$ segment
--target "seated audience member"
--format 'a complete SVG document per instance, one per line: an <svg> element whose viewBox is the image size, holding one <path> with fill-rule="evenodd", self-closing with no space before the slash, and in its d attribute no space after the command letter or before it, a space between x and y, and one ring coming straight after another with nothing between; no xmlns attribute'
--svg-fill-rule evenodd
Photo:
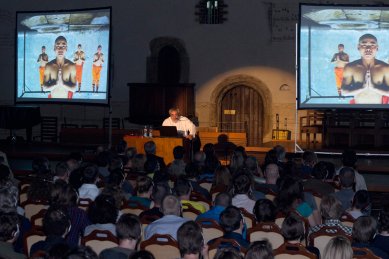
<svg viewBox="0 0 389 259"><path fill-rule="evenodd" d="M305 231L304 222L296 215L297 214L291 213L285 219L282 224L281 229L281 233L283 236L285 240L285 242L293 244L301 244L305 237ZM320 258L320 254L319 250L315 247L311 246L307 246L306 248L309 252L313 253L318 257L316 258Z"/></svg>
<svg viewBox="0 0 389 259"><path fill-rule="evenodd" d="M233 239L237 241L242 248L248 249L250 244L245 238L242 234L244 226L243 219L240 211L238 207L232 206L228 206L220 215L220 225L226 233L221 237L228 239ZM232 245L227 243L222 243L220 247L228 247ZM208 241L208 246L215 242L217 238Z"/></svg>
<svg viewBox="0 0 389 259"><path fill-rule="evenodd" d="M317 154L312 151L307 150L303 153L302 158L301 177L307 179L311 177L311 174L314 167L318 161Z"/></svg>
<svg viewBox="0 0 389 259"><path fill-rule="evenodd" d="M95 200L95 198L99 195L100 191L96 185L98 181L99 177L98 178L99 174L98 169L96 166L87 166L83 171L82 176L82 180L83 184L81 186L78 190L79 194L79 198Z"/></svg>
<svg viewBox="0 0 389 259"><path fill-rule="evenodd" d="M70 251L64 258L69 259L98 259L98 255L93 251L91 247L87 246L78 246Z"/></svg>
<svg viewBox="0 0 389 259"><path fill-rule="evenodd" d="M303 217L308 219L310 226L315 226L319 220L319 212L306 202L303 190L303 186L302 182L298 179L289 177L283 177L279 184L279 191L274 201L275 204L278 210L286 214L291 211L295 210Z"/></svg>
<svg viewBox="0 0 389 259"><path fill-rule="evenodd" d="M23 254L15 252L13 244L18 238L19 234L19 220L18 216L15 212L9 213L0 212L0 258L27 258Z"/></svg>
<svg viewBox="0 0 389 259"><path fill-rule="evenodd" d="M304 189L310 191L314 191L319 194L323 196L332 193L334 193L335 190L333 186L328 183L325 182L329 173L329 171L327 168L327 163L323 161L319 161L313 168L311 174L313 178L309 179L308 180L304 182Z"/></svg>
<svg viewBox="0 0 389 259"><path fill-rule="evenodd" d="M190 183L194 192L198 193L204 196L206 199L211 200L212 198L210 194L206 188L201 187L197 181L197 179L201 171L201 167L197 165L194 163L188 163L185 169L186 175L185 179L189 180Z"/></svg>
<svg viewBox="0 0 389 259"><path fill-rule="evenodd" d="M116 146L116 153L118 157L122 161L122 165L126 165L128 161L128 157L126 152L127 150L127 142L122 139L123 140L120 140Z"/></svg>
<svg viewBox="0 0 389 259"><path fill-rule="evenodd" d="M144 144L144 149L146 156L146 160L156 159L157 163L157 165L155 171L166 172L166 165L163 158L156 155L156 145L154 141L149 141Z"/></svg>
<svg viewBox="0 0 389 259"><path fill-rule="evenodd" d="M224 192L221 192L216 195L212 208L204 213L200 214L196 219L196 220L201 219L213 219L217 222L219 222L221 212L225 210L225 208L231 205L231 197L228 193Z"/></svg>
<svg viewBox="0 0 389 259"><path fill-rule="evenodd" d="M109 166L109 171L110 173L115 170L119 170L117 169L123 170L123 166L124 167L122 159L117 155L112 155L114 156L110 159ZM109 179L108 177L108 181L109 183Z"/></svg>
<svg viewBox="0 0 389 259"><path fill-rule="evenodd" d="M321 202L320 209L321 215L323 219L323 223L315 226L311 228L311 233L317 232L318 231L322 228L326 226L327 227L338 227L345 232L346 235L350 235L351 237L352 229L349 227L344 225L340 222L340 218L343 212L343 210L339 200L335 197L332 195L328 195L323 197Z"/></svg>
<svg viewBox="0 0 389 259"><path fill-rule="evenodd" d="M272 247L268 240L264 239L266 240L260 241L256 241L252 242L245 256L245 259L273 259L274 257L272 251Z"/></svg>
<svg viewBox="0 0 389 259"><path fill-rule="evenodd" d="M213 181L215 172L216 169L222 165L216 155L214 144L210 143L208 143L203 146L203 152L205 153L206 157L204 163L204 169L206 173L206 175L208 175L210 176L206 179Z"/></svg>
<svg viewBox="0 0 389 259"><path fill-rule="evenodd" d="M38 158L34 159L32 163L32 167L34 178L28 190L27 196L30 201L47 201L50 194L50 190L52 182L52 174L49 160L43 156Z"/></svg>
<svg viewBox="0 0 389 259"><path fill-rule="evenodd" d="M96 160L95 162L98 168L98 171L99 177L104 183L108 182L109 174L110 176L109 165L111 160L113 156L113 154L109 151L102 151L96 156Z"/></svg>
<svg viewBox="0 0 389 259"><path fill-rule="evenodd" d="M235 178L234 176L233 185L233 192L232 205L233 205L239 208L243 208L248 212L252 214L255 203L255 200L251 199L250 196L252 183L251 179L248 174L242 173L244 174L238 174ZM261 198L264 198L264 194L263 197Z"/></svg>
<svg viewBox="0 0 389 259"><path fill-rule="evenodd" d="M98 195L95 200L89 207L88 212L88 216L90 220L93 224L86 227L84 232L84 236L89 235L92 231L97 230L109 230L112 234L116 236L116 232L115 225L118 215L119 211L116 206L114 196L103 194Z"/></svg>
<svg viewBox="0 0 389 259"><path fill-rule="evenodd" d="M355 219L356 219L361 216L366 215L370 215L371 207L371 202L369 193L365 190L358 190L354 195L351 207L347 212L348 213Z"/></svg>
<svg viewBox="0 0 389 259"><path fill-rule="evenodd" d="M99 256L100 259L108 259L112 258L125 259L129 258L136 250L137 245L141 238L141 224L138 217L134 215L130 214L123 214L119 219L116 225L116 230L117 236L119 240L119 246L112 248L106 249L101 252Z"/></svg>
<svg viewBox="0 0 389 259"><path fill-rule="evenodd" d="M137 150L136 147L128 147L126 151L126 158L127 162L125 163L123 163L125 168L131 168L132 166L132 160L135 156L137 154Z"/></svg>
<svg viewBox="0 0 389 259"><path fill-rule="evenodd" d="M176 196L172 195L166 195L162 202L162 211L164 215L163 217L149 224L145 229L145 240L149 239L152 235L157 234L170 234L173 238L177 240L177 231L180 226L186 222L190 220L181 217L181 205L180 201Z"/></svg>
<svg viewBox="0 0 389 259"><path fill-rule="evenodd" d="M249 174L253 175L256 182L263 182L263 178L264 176L262 170L259 165L258 162L257 158L253 156L249 156L245 159L244 164L244 166Z"/></svg>
<svg viewBox="0 0 389 259"><path fill-rule="evenodd" d="M57 181L58 180L62 180L66 182L70 181L69 180L70 171L66 162L60 162L56 165L53 178L53 182Z"/></svg>
<svg viewBox="0 0 389 259"><path fill-rule="evenodd" d="M243 259L243 257L240 252L237 249L230 247L219 248L213 259Z"/></svg>
<svg viewBox="0 0 389 259"><path fill-rule="evenodd" d="M342 189L334 194L337 199L341 202L343 210L346 210L350 208L355 193L353 189L355 180L355 172L353 168L349 167L344 167L340 170L339 177L341 188Z"/></svg>
<svg viewBox="0 0 389 259"><path fill-rule="evenodd" d="M346 149L342 154L342 162L343 166L338 170L339 174L343 167L350 167L354 169L355 175L355 191L362 190L367 190L367 186L364 178L356 169L357 156L355 151L350 149Z"/></svg>
<svg viewBox="0 0 389 259"><path fill-rule="evenodd" d="M372 243L377 231L377 221L373 217L369 216L361 216L354 222L352 230L352 247L363 248L367 248L372 251L375 255L384 259L388 259L389 255L385 252L379 248L374 246Z"/></svg>
<svg viewBox="0 0 389 259"><path fill-rule="evenodd" d="M256 202L253 211L256 219L258 223L267 222L275 222L276 214L276 208L273 202L267 199L261 199Z"/></svg>
<svg viewBox="0 0 389 259"><path fill-rule="evenodd" d="M234 150L231 157L229 167L230 171L234 177L235 177L238 172L244 168L244 162L245 160L242 152L240 151Z"/></svg>
<svg viewBox="0 0 389 259"><path fill-rule="evenodd" d="M353 251L351 245L351 244L348 238L341 236L336 236L330 240L324 249L324 250L323 254L321 258L324 259L352 259L353 257Z"/></svg>
<svg viewBox="0 0 389 259"><path fill-rule="evenodd" d="M279 167L276 165L278 164L271 163L267 165L266 166L264 171L265 183L257 183L255 184L255 188L261 190L266 189L264 190L268 189L276 193L278 192L278 187L276 183L280 176L279 171Z"/></svg>
<svg viewBox="0 0 389 259"><path fill-rule="evenodd" d="M134 253L131 257L128 258L130 259L155 259L154 255L150 252L145 250L140 250L142 251L138 251Z"/></svg>
<svg viewBox="0 0 389 259"><path fill-rule="evenodd" d="M208 246L204 245L204 241L201 228L198 224L193 221L188 221L180 226L177 232L177 239L181 257L183 259L201 259L199 258L207 259L209 258L208 251Z"/></svg>
<svg viewBox="0 0 389 259"><path fill-rule="evenodd" d="M224 189L227 190L231 187L232 183L232 176L227 166L219 166L215 171L215 176L214 178L213 187L218 187L222 186L226 188Z"/></svg>
<svg viewBox="0 0 389 259"><path fill-rule="evenodd" d="M129 202L131 205L131 201L135 201L139 202L142 206L149 208L150 208L151 202L151 201L150 197L152 192L153 186L153 182L151 178L147 176L138 176L137 179L137 185L136 189L137 191L137 195L129 198Z"/></svg>
<svg viewBox="0 0 389 259"><path fill-rule="evenodd" d="M148 210L146 210L140 213L139 218L141 219L146 216L150 217L161 218L164 216L164 215L161 210L162 201L165 196L171 193L171 191L168 185L161 183L157 183L157 184L153 186L153 190L151 195L151 199L152 199L154 203L154 207ZM156 219L152 220L153 221Z"/></svg>
<svg viewBox="0 0 389 259"><path fill-rule="evenodd" d="M185 170L186 164L184 160L184 156L185 152L184 148L181 146L176 146L173 150L173 154L174 160L168 166L168 173L170 177L177 178L183 175L185 175Z"/></svg>
<svg viewBox="0 0 389 259"><path fill-rule="evenodd" d="M174 188L174 190L177 196L180 200L183 208L185 209L187 204L191 205L194 208L202 213L203 213L207 210L206 209L203 204L199 203L200 202L192 201L191 202L190 197L192 190L192 189L191 185L189 181L183 178L181 178L176 181Z"/></svg>
<svg viewBox="0 0 389 259"><path fill-rule="evenodd" d="M71 227L70 218L67 211L55 206L51 206L47 211L43 219L43 230L47 238L43 241L39 241L31 246L30 252L30 256L33 256L36 252L41 251L48 253L53 246L58 244L62 244L66 245L65 237L69 232Z"/></svg>
<svg viewBox="0 0 389 259"><path fill-rule="evenodd" d="M380 212L379 217L379 231L375 237L373 241L372 246L380 248L388 254L389 254L389 206L387 205L383 206Z"/></svg>
<svg viewBox="0 0 389 259"><path fill-rule="evenodd" d="M85 211L81 209L77 206L78 195L74 189L69 185L62 181L58 180L53 186L51 192L50 201L50 205L60 207L66 210L70 218L71 224L71 228L65 239L68 244L72 246L78 246L80 237L83 235L85 227L91 224L89 220Z"/></svg>
<svg viewBox="0 0 389 259"><path fill-rule="evenodd" d="M130 173L132 174L139 175L146 175L146 173L144 167L146 160L146 156L142 154L135 154L133 159L131 161Z"/></svg>

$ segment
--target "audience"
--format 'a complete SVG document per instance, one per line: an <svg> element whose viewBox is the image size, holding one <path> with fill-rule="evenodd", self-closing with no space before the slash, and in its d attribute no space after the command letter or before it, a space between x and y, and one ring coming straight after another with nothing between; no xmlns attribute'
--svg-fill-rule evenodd
<svg viewBox="0 0 389 259"><path fill-rule="evenodd" d="M177 232L177 239L181 257L183 259L209 259L208 252L208 246L204 245L204 241L201 228L198 224L193 221L188 221L180 226Z"/></svg>
<svg viewBox="0 0 389 259"><path fill-rule="evenodd" d="M361 174L360 175L356 169L357 156L355 151L350 149L346 149L342 154L342 161L343 167L342 167L340 168L338 172L340 172L344 166L345 167L350 167L354 169L355 173L355 191L362 190L367 190L367 186L364 178Z"/></svg>
<svg viewBox="0 0 389 259"><path fill-rule="evenodd" d="M6 213L0 212L0 258L13 258L17 259L22 258L27 258L22 254L14 251L13 243L18 239L19 233L19 220L18 215L14 212L10 213Z"/></svg>
<svg viewBox="0 0 389 259"><path fill-rule="evenodd" d="M150 177L146 176L138 176L136 182L136 187L137 195L129 198L129 204L134 201L147 208L150 208L151 203L151 199L150 198L152 193L153 187L153 181Z"/></svg>
<svg viewBox="0 0 389 259"><path fill-rule="evenodd" d="M267 190L266 189L270 190L275 193L279 192L278 191L278 187L276 183L280 176L279 172L279 168L277 164L272 163L268 163L270 164L266 165L264 172L265 183L257 183L255 184L256 188L263 189Z"/></svg>
<svg viewBox="0 0 389 259"><path fill-rule="evenodd" d="M276 214L276 208L273 202L267 199L261 199L256 202L253 211L256 219L258 223L265 222L275 222Z"/></svg>
<svg viewBox="0 0 389 259"><path fill-rule="evenodd" d="M353 251L351 245L351 244L348 238L341 236L336 236L329 241L324 250L323 254L321 258L324 259L352 259L353 257Z"/></svg>
<svg viewBox="0 0 389 259"><path fill-rule="evenodd" d="M248 174L242 173L244 174L239 174L234 178L233 183L233 192L232 205L233 205L239 208L243 208L248 212L252 214L255 203L255 200L251 199L250 196L252 183L251 179Z"/></svg>
<svg viewBox="0 0 389 259"><path fill-rule="evenodd" d="M213 185L213 187L223 187L227 190L228 189L232 186L232 176L227 166L219 166L215 171L215 175Z"/></svg>
<svg viewBox="0 0 389 259"><path fill-rule="evenodd" d="M272 252L272 247L268 240L265 240L261 241L256 241L252 242L245 256L245 259L273 259L274 257Z"/></svg>
<svg viewBox="0 0 389 259"><path fill-rule="evenodd" d="M319 161L313 168L311 174L313 178L309 179L308 180L304 182L304 190L308 190L313 191L323 196L332 193L334 193L335 190L333 186L326 182L325 181L329 175L329 171L327 167L327 163L323 161Z"/></svg>
<svg viewBox="0 0 389 259"><path fill-rule="evenodd" d="M70 171L68 166L66 162L60 162L56 165L53 178L53 182L57 181L58 180L62 180L66 182L70 181L69 180Z"/></svg>
<svg viewBox="0 0 389 259"><path fill-rule="evenodd" d="M213 205L211 209L197 216L196 220L203 219L212 219L216 221L217 222L219 222L221 212L225 210L226 207L230 206L232 201L231 197L228 193L224 192L222 192L217 194L214 201L213 200Z"/></svg>
<svg viewBox="0 0 389 259"><path fill-rule="evenodd" d="M172 195L168 195L163 199L161 208L164 215L163 217L149 224L145 229L145 240L149 239L152 235L157 234L170 234L173 238L177 240L177 231L180 226L186 222L190 220L181 217L182 210L180 200L176 196Z"/></svg>
<svg viewBox="0 0 389 259"><path fill-rule="evenodd" d="M186 205L191 205L194 209L198 210L201 213L205 213L206 209L203 204L200 203L195 201L191 201L190 198L192 190L192 188L191 183L187 180L183 178L181 178L176 181L174 188L174 190L178 198L180 199L182 207L185 209L189 206Z"/></svg>
<svg viewBox="0 0 389 259"><path fill-rule="evenodd" d="M339 175L340 184L341 186L341 190L337 192L335 192L335 196L341 203L342 207L344 211L350 208L355 193L354 191L355 175L355 171L353 168L349 167L344 167L340 170Z"/></svg>
<svg viewBox="0 0 389 259"><path fill-rule="evenodd" d="M150 252L145 250L140 250L142 251L138 251L133 254L129 259L155 259L154 255Z"/></svg>
<svg viewBox="0 0 389 259"><path fill-rule="evenodd" d="M97 196L99 195L100 191L96 185L99 179L99 172L97 166L87 166L83 171L82 176L82 180L83 184L81 186L78 190L79 194L79 198L88 199L94 201Z"/></svg>
<svg viewBox="0 0 389 259"><path fill-rule="evenodd" d="M234 248L229 247L219 248L213 259L243 259L243 257L240 253L239 251L238 251Z"/></svg>
<svg viewBox="0 0 389 259"><path fill-rule="evenodd" d="M146 161L151 160L156 160L157 163L155 171L165 172L166 168L166 165L163 158L156 155L156 145L154 141L149 141L144 144L144 149L146 156Z"/></svg>
<svg viewBox="0 0 389 259"><path fill-rule="evenodd" d="M165 196L171 193L170 187L163 183L158 183L153 186L153 190L151 196L152 201L153 199L154 207L152 208L144 211L140 213L139 218L141 219L145 217L147 217L147 222L151 222L164 216L161 210L162 201Z"/></svg>
<svg viewBox="0 0 389 259"><path fill-rule="evenodd" d="M317 155L312 151L307 150L303 152L302 158L301 177L305 179L309 179L310 178L314 167L318 161Z"/></svg>
<svg viewBox="0 0 389 259"><path fill-rule="evenodd" d="M123 214L119 219L116 225L116 230L117 236L119 240L119 246L113 248L109 248L102 251L99 256L100 259L108 259L112 258L125 259L129 258L136 250L136 248L141 238L142 227L138 217L134 215L130 214Z"/></svg>
<svg viewBox="0 0 389 259"><path fill-rule="evenodd" d="M350 209L347 210L347 214L348 213L355 219L356 219L361 216L366 215L370 215L371 208L371 204L370 197L368 191L364 190L360 190L355 193L355 194L353 198L352 204Z"/></svg>
<svg viewBox="0 0 389 259"><path fill-rule="evenodd" d="M379 217L379 231L375 237L372 244L373 246L381 249L387 253L388 255L389 253L389 206L387 206L389 205L383 206L380 212Z"/></svg>
<svg viewBox="0 0 389 259"><path fill-rule="evenodd" d="M168 166L168 173L170 177L177 178L181 176L185 175L185 170L186 164L184 160L184 156L185 152L184 148L181 146L176 146L173 150L173 154L174 160Z"/></svg>
<svg viewBox="0 0 389 259"><path fill-rule="evenodd" d="M68 253L65 258L68 259L98 259L98 255L89 247L80 246L76 248L75 248Z"/></svg>

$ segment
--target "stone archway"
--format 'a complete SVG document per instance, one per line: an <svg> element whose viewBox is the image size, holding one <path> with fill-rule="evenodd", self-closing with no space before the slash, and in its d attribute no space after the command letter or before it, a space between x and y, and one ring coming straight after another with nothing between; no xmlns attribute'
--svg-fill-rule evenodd
<svg viewBox="0 0 389 259"><path fill-rule="evenodd" d="M253 89L258 92L263 101L263 123L262 128L263 132L262 137L270 133L271 133L272 126L271 122L272 106L272 96L270 91L266 85L260 80L254 77L246 75L235 75L226 78L216 86L211 95L210 102L210 125L215 127L221 115L221 105L222 99L228 91L238 86L244 85L249 87Z"/></svg>
<svg viewBox="0 0 389 259"><path fill-rule="evenodd" d="M152 40L149 45L151 55L147 59L147 83L158 83L158 56L160 52L163 48L168 46L175 48L179 55L180 61L180 76L179 83L189 83L189 58L183 41L177 38L169 37L160 37Z"/></svg>

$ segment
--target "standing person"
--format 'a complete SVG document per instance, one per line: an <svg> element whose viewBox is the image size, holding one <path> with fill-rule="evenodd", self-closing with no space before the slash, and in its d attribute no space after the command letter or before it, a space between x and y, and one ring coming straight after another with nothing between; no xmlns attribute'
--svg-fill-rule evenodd
<svg viewBox="0 0 389 259"><path fill-rule="evenodd" d="M43 85L43 90L50 91L48 98L65 98L72 99L75 90L76 84L76 69L75 64L71 61L65 58L65 56L67 49L67 41L64 36L60 36L56 38L54 46L54 50L56 54L56 58L47 63L45 67Z"/></svg>
<svg viewBox="0 0 389 259"><path fill-rule="evenodd" d="M338 52L334 54L331 60L332 63L335 63L335 67L334 69L336 84L337 90L340 97L342 94L341 89L343 78L343 71L345 66L349 61L349 56L348 54L344 52L344 44L338 44Z"/></svg>
<svg viewBox="0 0 389 259"><path fill-rule="evenodd" d="M194 124L187 118L183 116L180 115L180 112L178 108L171 108L170 110L169 108L169 113L170 117L164 120L162 124L162 126L176 126L178 132L182 134L187 138L189 139L193 139L195 137L196 133L196 128Z"/></svg>
<svg viewBox="0 0 389 259"><path fill-rule="evenodd" d="M79 43L76 51L74 54L73 62L74 60L76 67L76 82L78 86L78 92L80 92L81 86L82 77L83 65L85 62L85 53L82 49L82 45L80 44Z"/></svg>
<svg viewBox="0 0 389 259"><path fill-rule="evenodd" d="M389 64L375 58L378 50L378 42L376 37L371 34L364 34L359 38L358 51L360 52L361 58L345 65L344 69L342 86L341 88L344 93L353 95L355 97L350 102L350 104L389 104Z"/></svg>
<svg viewBox="0 0 389 259"><path fill-rule="evenodd" d="M45 67L48 62L48 55L44 52L46 52L46 47L44 46L42 46L42 52L38 57L37 62L38 62L40 66L39 65L40 85L41 90L43 93L43 85L44 77Z"/></svg>
<svg viewBox="0 0 389 259"><path fill-rule="evenodd" d="M98 45L97 51L94 55L93 59L92 76L92 86L93 92L98 92L100 77L101 72L103 63L104 63L104 56L102 52L101 53L102 47L101 45Z"/></svg>

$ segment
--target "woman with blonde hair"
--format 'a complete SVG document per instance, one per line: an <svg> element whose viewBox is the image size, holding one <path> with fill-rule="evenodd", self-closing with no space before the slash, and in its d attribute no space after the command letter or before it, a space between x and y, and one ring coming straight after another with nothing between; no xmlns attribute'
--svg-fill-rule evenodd
<svg viewBox="0 0 389 259"><path fill-rule="evenodd" d="M322 256L322 259L352 259L353 257L353 251L349 239L343 236L337 236L333 238L332 238L326 246L324 250L324 252Z"/></svg>

